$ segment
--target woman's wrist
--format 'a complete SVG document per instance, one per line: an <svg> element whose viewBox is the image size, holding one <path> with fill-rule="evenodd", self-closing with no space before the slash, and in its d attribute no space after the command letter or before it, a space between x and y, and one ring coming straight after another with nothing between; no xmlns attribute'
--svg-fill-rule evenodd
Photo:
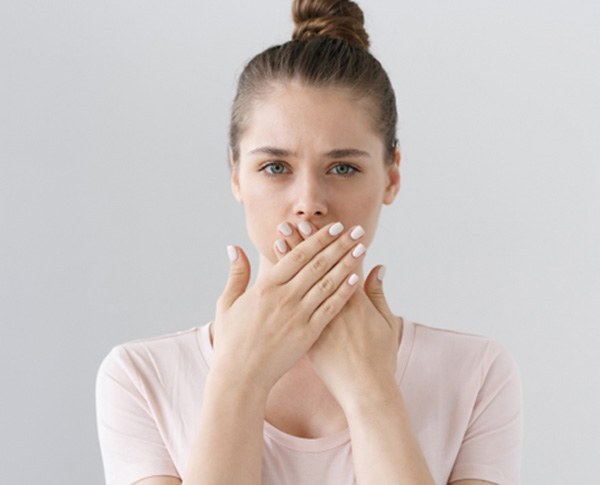
<svg viewBox="0 0 600 485"><path fill-rule="evenodd" d="M184 475L184 483L217 483L256 484L260 483L263 448L263 432L266 402L266 395L240 372L230 372L214 364L209 371L205 385L200 415L200 422Z"/></svg>
<svg viewBox="0 0 600 485"><path fill-rule="evenodd" d="M338 401L348 419L361 416L372 412L376 412L376 410L389 405L396 406L398 402L402 397L397 383L393 375L386 376L382 376L375 380L367 380L362 384L356 381L353 391L346 393L342 396L338 397Z"/></svg>
<svg viewBox="0 0 600 485"><path fill-rule="evenodd" d="M414 430L404 398L396 381L388 377L378 381L373 381L372 385L343 408L346 415L352 441L355 470L358 482L367 483L404 483L435 484Z"/></svg>
<svg viewBox="0 0 600 485"><path fill-rule="evenodd" d="M255 404L264 408L271 388L271 386L257 378L250 373L246 372L241 369L234 369L230 366L227 367L216 364L210 370L207 377L206 390L223 398L230 399L237 401Z"/></svg>

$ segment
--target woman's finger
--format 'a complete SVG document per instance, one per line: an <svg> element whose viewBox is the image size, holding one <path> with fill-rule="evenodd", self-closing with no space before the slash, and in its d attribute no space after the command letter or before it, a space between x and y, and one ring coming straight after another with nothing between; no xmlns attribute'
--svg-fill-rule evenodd
<svg viewBox="0 0 600 485"><path fill-rule="evenodd" d="M327 292L336 278L331 279L333 274L337 275L340 281L343 276L338 273L339 269L332 272L332 269L341 264L350 267L354 267L354 259L348 259L347 255L351 250L356 258L360 256L366 248L363 244L357 244L357 240L361 238L365 231L359 226L355 226L354 228L343 235L335 242L325 248L302 268L293 283L294 291L299 295L305 296L311 289L316 287ZM310 237L304 244L310 243L311 239ZM318 291L312 295L317 295L321 292Z"/></svg>
<svg viewBox="0 0 600 485"><path fill-rule="evenodd" d="M274 242L274 251L278 260L281 260L288 252L314 233L316 228L309 223L304 221L300 223L296 226L292 223L285 221L277 226L278 232L281 237Z"/></svg>
<svg viewBox="0 0 600 485"><path fill-rule="evenodd" d="M290 249L292 249L302 242L305 239L299 231L298 227L297 227L292 223L288 223L287 221L282 223L278 226L279 235L284 238L288 245Z"/></svg>
<svg viewBox="0 0 600 485"><path fill-rule="evenodd" d="M248 257L241 247L235 246L227 246L227 252L230 260L229 275L224 291L220 296L217 302L217 310L220 312L226 311L246 290L250 279L251 271L250 263Z"/></svg>
<svg viewBox="0 0 600 485"><path fill-rule="evenodd" d="M341 288L342 282L348 278L352 273L357 271L366 254L366 247L361 243L350 248L343 256L327 273L319 282L307 290L301 301L301 305L310 312L322 305L331 294L341 289L341 295L348 295L347 291ZM338 303L343 300L336 297ZM320 316L319 311L315 312ZM337 308L336 304L333 308Z"/></svg>
<svg viewBox="0 0 600 485"><path fill-rule="evenodd" d="M287 252L285 257L275 265L269 275L264 278L270 283L276 285L284 284L292 279L311 260L326 247L336 241L343 231L343 226L340 222L327 224L313 235L293 249ZM313 275L313 277L318 277L318 275ZM312 285L314 281L309 282Z"/></svg>
<svg viewBox="0 0 600 485"><path fill-rule="evenodd" d="M383 287L383 278L385 274L385 266L380 265L373 268L370 272L365 281L364 286L365 293L379 312L389 321L390 321L393 314L386 300Z"/></svg>
<svg viewBox="0 0 600 485"><path fill-rule="evenodd" d="M305 239L306 239L316 232L317 228L310 223L305 221L303 221L298 224L298 231L304 240Z"/></svg>
<svg viewBox="0 0 600 485"><path fill-rule="evenodd" d="M289 250L290 249L288 245L287 244L285 239L280 238L275 241L273 245L273 249L278 261L282 259Z"/></svg>
<svg viewBox="0 0 600 485"><path fill-rule="evenodd" d="M360 285L358 284L360 277L355 273L351 273L335 290L329 297L325 299L309 318L309 326L313 327L320 334L328 323L337 315Z"/></svg>

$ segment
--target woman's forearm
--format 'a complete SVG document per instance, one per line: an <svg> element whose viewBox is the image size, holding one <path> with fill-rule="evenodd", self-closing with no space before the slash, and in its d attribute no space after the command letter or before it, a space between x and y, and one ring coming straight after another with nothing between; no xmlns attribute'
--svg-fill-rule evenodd
<svg viewBox="0 0 600 485"><path fill-rule="evenodd" d="M197 434L186 468L183 485L223 485L228 484L259 485L261 481L261 472L263 448L263 430L265 406L268 393L255 387L250 379L230 378L214 369L208 375Z"/></svg>
<svg viewBox="0 0 600 485"><path fill-rule="evenodd" d="M411 425L401 392L393 379L387 384L359 395L344 409L350 430L355 471L358 485L377 485L390 483L401 485L435 485Z"/></svg>

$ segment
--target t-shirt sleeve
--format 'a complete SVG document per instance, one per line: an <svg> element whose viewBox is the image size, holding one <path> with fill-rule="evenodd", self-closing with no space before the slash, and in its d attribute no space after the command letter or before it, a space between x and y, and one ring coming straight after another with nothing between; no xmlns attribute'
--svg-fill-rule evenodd
<svg viewBox="0 0 600 485"><path fill-rule="evenodd" d="M128 485L147 477L161 475L180 477L161 436L145 393L142 380L138 374L124 346L116 346L105 358L100 366L96 381L96 413L99 439L103 462L106 485Z"/></svg>
<svg viewBox="0 0 600 485"><path fill-rule="evenodd" d="M489 481L501 485L515 485L519 484L522 441L522 395L520 375L516 362L504 346L497 342L490 341L486 361L490 363L484 368L482 383L476 398L465 434L450 478L450 482L462 479L476 479Z"/></svg>

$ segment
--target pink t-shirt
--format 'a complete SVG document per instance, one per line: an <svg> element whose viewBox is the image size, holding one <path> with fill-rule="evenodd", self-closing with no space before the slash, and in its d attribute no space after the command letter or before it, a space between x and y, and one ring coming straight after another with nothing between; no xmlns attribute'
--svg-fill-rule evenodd
<svg viewBox="0 0 600 485"><path fill-rule="evenodd" d="M518 485L522 442L522 409L520 376L515 361L503 345L484 337L426 326L404 319L404 328L398 355L396 377L410 415L413 428L436 484L443 485L459 479L480 479L503 485ZM205 382L213 354L207 325L173 334L135 341L114 347L101 364L96 383L97 422L106 480L109 485L128 485L143 478L158 475L182 476L197 430ZM316 439L299 438L285 433L264 421L263 485L349 485L355 483L349 430Z"/></svg>

